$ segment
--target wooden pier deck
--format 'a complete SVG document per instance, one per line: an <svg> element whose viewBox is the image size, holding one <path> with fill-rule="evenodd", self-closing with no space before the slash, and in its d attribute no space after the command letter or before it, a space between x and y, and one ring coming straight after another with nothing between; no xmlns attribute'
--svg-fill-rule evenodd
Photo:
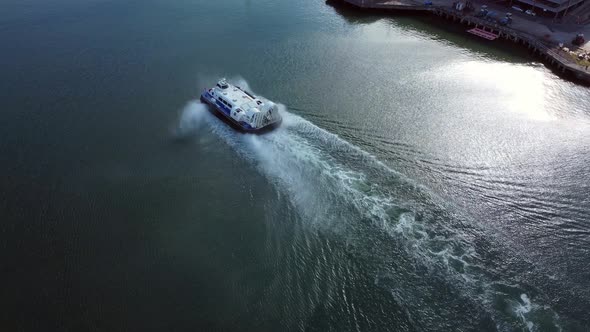
<svg viewBox="0 0 590 332"><path fill-rule="evenodd" d="M483 38L489 40L494 40L498 38L499 36L491 32L486 31L479 28L473 28L468 30L467 31L467 32Z"/></svg>

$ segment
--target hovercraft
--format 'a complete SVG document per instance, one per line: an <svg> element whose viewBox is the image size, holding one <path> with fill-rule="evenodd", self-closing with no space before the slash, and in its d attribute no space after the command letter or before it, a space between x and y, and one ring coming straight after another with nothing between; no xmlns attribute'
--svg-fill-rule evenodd
<svg viewBox="0 0 590 332"><path fill-rule="evenodd" d="M221 79L214 87L205 90L201 95L200 100L204 103L208 104L213 112L236 129L245 132L250 132L257 133L269 131L279 126L282 120L278 107L276 104L262 97L257 96L237 86L228 83L225 79Z"/></svg>

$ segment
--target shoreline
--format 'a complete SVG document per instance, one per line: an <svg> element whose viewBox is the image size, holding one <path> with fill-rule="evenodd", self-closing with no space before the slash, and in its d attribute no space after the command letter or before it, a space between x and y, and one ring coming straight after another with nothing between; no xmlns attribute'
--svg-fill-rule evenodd
<svg viewBox="0 0 590 332"><path fill-rule="evenodd" d="M462 25L468 28L477 28L484 31L498 35L498 39L504 39L512 42L521 47L526 47L533 55L541 58L544 64L562 78L575 83L583 85L590 86L590 71L579 65L562 55L557 46L551 47L549 43L531 34L484 20L473 15L459 12L448 6L437 5L431 6L425 6L417 3L411 0L398 0L383 2L376 2L372 0L329 0L327 1L340 3L362 10L380 11L419 15L433 15L438 18L448 21L455 25Z"/></svg>

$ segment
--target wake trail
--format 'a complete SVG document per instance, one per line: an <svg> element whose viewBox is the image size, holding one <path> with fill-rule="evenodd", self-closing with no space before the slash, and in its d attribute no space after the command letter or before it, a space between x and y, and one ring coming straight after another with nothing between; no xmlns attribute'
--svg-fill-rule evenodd
<svg viewBox="0 0 590 332"><path fill-rule="evenodd" d="M285 106L279 104L279 110L283 118L283 125L272 132L264 135L244 134L237 132L208 112L204 105L197 102L190 102L182 113L178 130L185 135L196 130L203 130L204 126L229 146L239 155L253 164L260 173L281 190L288 193L287 198L306 222L319 229L343 234L355 228L360 221L367 221L399 244L407 255L433 273L444 275L445 279L494 319L497 330L508 331L516 329L528 331L547 330L560 330L558 315L545 305L535 304L532 300L546 301L541 294L535 294L535 298L517 285L498 288L494 271L489 270L465 230L473 226L461 222L457 225L441 221L440 215L444 214L451 220L456 216L443 210L434 194L384 164L370 154L335 135L288 111ZM425 294L416 294L419 290L409 288L396 290L391 294L409 307L411 314L418 315L417 320L441 313L427 310L428 303L413 303L404 300L412 297L425 298ZM423 327L428 330L436 330L439 326L435 323ZM497 310L498 301L511 310ZM241 82L241 86L247 86L247 82Z"/></svg>

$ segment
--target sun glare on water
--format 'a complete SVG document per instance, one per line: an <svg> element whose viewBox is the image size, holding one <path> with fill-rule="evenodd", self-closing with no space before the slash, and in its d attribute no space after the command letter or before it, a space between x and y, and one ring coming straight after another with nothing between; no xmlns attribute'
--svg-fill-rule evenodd
<svg viewBox="0 0 590 332"><path fill-rule="evenodd" d="M546 73L531 66L496 62L468 61L453 64L445 69L445 73L450 76L460 75L465 80L473 84L472 89L482 90L484 92L489 91L489 97L500 101L504 109L498 110L515 113L525 117L530 120L543 121L550 121L556 118L547 108L547 80Z"/></svg>

